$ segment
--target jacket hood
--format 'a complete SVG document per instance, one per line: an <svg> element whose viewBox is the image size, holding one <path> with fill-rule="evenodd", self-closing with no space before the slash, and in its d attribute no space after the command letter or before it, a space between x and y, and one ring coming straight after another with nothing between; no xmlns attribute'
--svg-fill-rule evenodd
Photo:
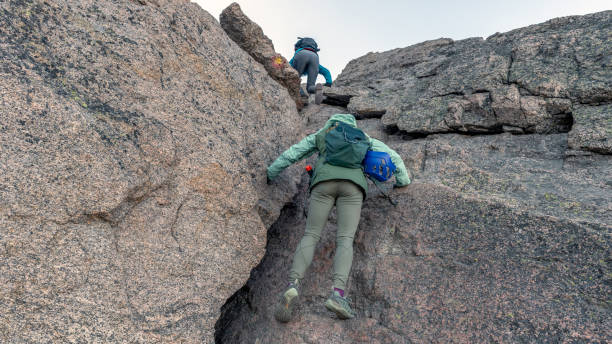
<svg viewBox="0 0 612 344"><path fill-rule="evenodd" d="M351 114L333 114L329 119L326 124L326 126L330 124L334 121L338 121L343 122L352 126L353 127L357 127L356 121L355 117Z"/></svg>

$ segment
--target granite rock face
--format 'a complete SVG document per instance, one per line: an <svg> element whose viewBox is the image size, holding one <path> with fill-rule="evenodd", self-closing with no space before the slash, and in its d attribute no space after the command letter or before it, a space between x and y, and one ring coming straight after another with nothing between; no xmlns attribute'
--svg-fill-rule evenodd
<svg viewBox="0 0 612 344"><path fill-rule="evenodd" d="M387 132L379 119L364 119L357 122L370 135L386 142L402 155L413 176L413 184L404 190L387 190L400 204L393 208L372 185L364 207L354 246L354 259L348 290L358 317L347 321L337 320L323 305L330 292L335 240L336 214L332 213L316 250L315 258L304 280L296 317L288 324L276 323L272 314L277 295L285 286L294 251L304 231L307 208L307 179L302 180L301 192L285 209L268 234L267 254L244 287L230 299L217 326L217 343L259 343L293 341L312 343L406 343L450 342L455 343L493 342L604 342L610 339L611 309L609 305L612 244L612 179L611 155L587 154L568 155L568 134L530 135L503 134L468 136L456 134L440 134L412 140ZM324 106L316 111L310 107L311 131L331 115L342 110L336 107Z"/></svg>
<svg viewBox="0 0 612 344"><path fill-rule="evenodd" d="M416 135L453 132L472 134L511 132L516 133L538 133L542 134L568 132L572 126L573 112L583 113L587 111L610 117L609 106L597 107L612 102L612 47L610 43L612 10L589 15L554 19L545 23L494 35L486 39L472 38L459 41L440 39L426 42L405 48L379 53L370 53L349 63L328 93L333 94L331 99L337 99L339 93L349 97L348 110L357 114L382 114L385 125ZM572 147L610 153L609 145L612 129L610 122L600 121L601 130L597 133L583 131L583 125L574 126ZM585 111L584 106L596 107Z"/></svg>
<svg viewBox="0 0 612 344"><path fill-rule="evenodd" d="M0 343L95 342L112 343L213 342L214 324L226 299L242 286L265 252L266 228L277 219L283 205L294 196L299 179L288 173L276 188L265 185L265 166L302 131L303 123L289 94L268 76L268 72L229 38L214 18L189 1L62 1L17 0L0 2L0 310Z"/></svg>
<svg viewBox="0 0 612 344"><path fill-rule="evenodd" d="M299 115L290 93L270 76L270 72L231 39L213 17L194 4L182 0L76 1L13 0L0 3L0 310L0 343L82 342L133 343L336 343L609 342L612 323L612 216L612 164L610 150L610 11L579 17L564 18L490 37L456 42L442 39L356 59L338 79L338 87L326 88L328 105L309 105ZM265 167L284 150L320 126L334 113L354 112L368 134L384 141L401 154L413 177L412 186L390 192L400 205L392 208L373 186L363 207L348 290L358 317L345 322L332 317L322 305L330 291L336 217L333 212L303 284L296 319L281 325L272 318L272 306L286 282L293 252L304 231L308 181L299 164L283 172L270 186L265 183ZM248 34L237 42L263 40L263 32L245 24Z"/></svg>
<svg viewBox="0 0 612 344"><path fill-rule="evenodd" d="M569 137L569 146L577 150L588 150L604 154L612 154L612 104L608 103L609 104L596 106L586 105L581 105L575 106L573 111L574 125Z"/></svg>
<svg viewBox="0 0 612 344"><path fill-rule="evenodd" d="M337 319L323 305L330 292L335 241L336 214L332 212L303 283L296 318L288 324L277 323L271 314L278 294L285 288L292 257L305 228L308 182L304 175L298 196L288 204L268 233L267 253L245 286L228 301L216 326L217 343L267 343L284 342L327 343L525 343L529 342L592 343L610 342L612 323L612 260L612 156L609 149L610 97L610 11L579 17L563 18L483 39L454 42L445 38L387 52L367 55L351 62L331 89L326 89L327 105L309 105L302 113L307 119L309 133L319 128L332 113L353 112L368 135L381 139L402 155L414 182L405 189L388 190L400 205L392 207L373 186L365 202L354 246L354 261L347 289L358 317L345 321Z"/></svg>
<svg viewBox="0 0 612 344"><path fill-rule="evenodd" d="M237 3L233 3L220 13L220 24L229 36L233 40L250 55L257 61L263 65L273 79L279 82L282 86L286 88L291 96L295 100L297 108L301 109L303 105L299 92L301 79L297 72L288 62L283 56L275 52L272 41L264 34L260 26L249 19L242 11L240 7Z"/></svg>

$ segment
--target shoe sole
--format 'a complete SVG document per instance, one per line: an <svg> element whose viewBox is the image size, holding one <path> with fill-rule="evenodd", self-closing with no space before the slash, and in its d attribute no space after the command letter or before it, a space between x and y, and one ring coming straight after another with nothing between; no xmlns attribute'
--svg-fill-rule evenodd
<svg viewBox="0 0 612 344"><path fill-rule="evenodd" d="M279 301L276 306L274 314L275 318L280 322L289 322L292 318L294 309L297 302L298 297L298 293L296 289L292 288L281 295Z"/></svg>
<svg viewBox="0 0 612 344"><path fill-rule="evenodd" d="M330 299L328 299L325 303L326 308L331 311L335 313L339 318L344 320L346 319L350 319L354 317L354 315L346 311L341 305L334 301Z"/></svg>
<svg viewBox="0 0 612 344"><path fill-rule="evenodd" d="M322 85L318 84L316 86L315 100L315 104L319 105L321 104L323 99L322 90Z"/></svg>

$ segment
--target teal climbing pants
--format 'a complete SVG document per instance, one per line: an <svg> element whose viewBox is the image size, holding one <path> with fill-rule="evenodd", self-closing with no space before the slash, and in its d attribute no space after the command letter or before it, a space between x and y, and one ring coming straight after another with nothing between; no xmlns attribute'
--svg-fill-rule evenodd
<svg viewBox="0 0 612 344"><path fill-rule="evenodd" d="M363 198L363 194L360 188L352 182L347 180L327 180L319 183L312 188L305 233L296 250L289 277L291 281L301 280L312 261L316 245L320 238L322 230L326 223L330 212L335 203L337 210L337 223L336 248L333 265L333 286L345 290L353 258L353 240L358 226Z"/></svg>

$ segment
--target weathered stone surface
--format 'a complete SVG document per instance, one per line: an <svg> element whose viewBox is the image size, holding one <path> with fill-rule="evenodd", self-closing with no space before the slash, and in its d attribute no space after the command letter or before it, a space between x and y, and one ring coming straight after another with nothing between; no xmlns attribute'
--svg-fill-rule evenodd
<svg viewBox="0 0 612 344"><path fill-rule="evenodd" d="M569 134L569 146L574 149L581 150L588 150L604 154L612 154L612 104L597 106L576 106L573 112L574 124L572 129Z"/></svg>
<svg viewBox="0 0 612 344"><path fill-rule="evenodd" d="M589 61L600 60L597 51L610 51L609 33L610 11L581 17L565 18L491 37L457 42L442 39L388 52L367 55L352 62L331 89L325 89L333 104L347 107L310 106L301 113L308 118L308 133L318 129L332 113L350 111L363 118L374 113L384 113L382 119L368 118L357 122L369 135L383 140L402 156L413 177L412 186L390 192L400 205L392 207L373 186L365 203L354 247L354 259L348 289L357 318L345 321L337 320L323 305L331 289L336 217L333 211L302 285L296 318L288 324L277 323L271 314L278 294L285 287L293 254L304 231L307 205L307 179L303 177L300 193L286 208L268 233L267 253L245 286L228 301L215 328L218 343L302 342L307 343L434 343L609 342L612 323L610 299L612 268L612 162L609 153L609 67L599 68ZM549 49L539 56L538 49L512 45L508 36L524 45L546 46L554 35L560 47L566 44L587 56L582 64L590 70L573 71L564 49ZM592 49L582 49L576 36L582 36ZM551 66L559 61L558 70Z"/></svg>
<svg viewBox="0 0 612 344"><path fill-rule="evenodd" d="M142 5L150 5L159 7L164 6L170 4L174 4L187 3L190 1L188 0L129 0L135 2Z"/></svg>
<svg viewBox="0 0 612 344"><path fill-rule="evenodd" d="M260 26L249 19L242 11L240 7L237 3L233 3L220 13L220 23L222 27L231 38L242 48L246 51L257 61L263 65L273 79L276 80L287 89L290 95L295 101L299 110L303 105L299 92L301 79L296 70L290 66L285 57L275 52L272 41L264 34Z"/></svg>
<svg viewBox="0 0 612 344"><path fill-rule="evenodd" d="M333 88L328 92L352 97L347 107L350 112L360 115L370 113L384 113L383 122L412 134L425 134L451 132L477 133L499 133L504 131L530 133L554 133L570 131L573 108L584 104L595 105L612 102L612 47L610 43L612 10L588 15L554 19L548 22L492 36L486 39L474 38L458 41L440 39L382 53L372 53L351 61L333 86L358 88L368 93L359 94Z"/></svg>
<svg viewBox="0 0 612 344"><path fill-rule="evenodd" d="M510 342L551 341L601 342L609 339L610 315L610 266L612 219L611 185L612 165L606 155L565 157L567 134L514 136L509 134L479 136L433 135L423 139L405 141L395 135L387 135L372 119L358 122L370 135L383 139L403 156L414 176L414 185L391 193L400 205L392 208L373 186L365 204L354 247L354 261L349 284L349 293L357 313L356 319L343 321L333 318L323 305L331 287L336 218L333 212L315 254L315 259L304 280L296 319L287 325L276 322L272 315L276 294L284 288L293 253L304 231L307 202L307 180L303 180L301 194L285 208L279 220L268 233L267 255L253 272L246 286L231 299L217 325L217 340L221 343L258 343L293 341L312 343Z"/></svg>
<svg viewBox="0 0 612 344"><path fill-rule="evenodd" d="M408 48L363 57L347 67L339 86L326 90L335 106L310 105L298 116L293 101L265 69L227 36L217 21L197 6L184 1L65 1L21 0L0 3L0 309L0 342L212 343L214 334L220 343L593 342L610 342L611 315L612 193L610 142L609 12L566 18L482 39L428 41ZM392 208L373 187L363 209L348 290L358 317L347 322L332 318L322 304L330 291L336 217L333 212L304 283L296 320L283 326L272 319L271 306L285 284L291 258L304 229L307 185L302 162L286 171L271 185L265 185L265 166L290 145L321 126L331 114L348 111L357 113L362 127L372 136L383 140L402 155L414 178L411 187L390 191L400 204Z"/></svg>
<svg viewBox="0 0 612 344"><path fill-rule="evenodd" d="M265 166L301 132L303 123L290 96L262 68L227 36L215 19L195 4L180 1L100 1L56 1L22 0L0 2L0 310L0 343L95 342L112 343L213 342L213 330L221 305L243 284L264 253L266 226L275 221L283 204L295 195L298 178L286 173L276 186L265 185Z"/></svg>

